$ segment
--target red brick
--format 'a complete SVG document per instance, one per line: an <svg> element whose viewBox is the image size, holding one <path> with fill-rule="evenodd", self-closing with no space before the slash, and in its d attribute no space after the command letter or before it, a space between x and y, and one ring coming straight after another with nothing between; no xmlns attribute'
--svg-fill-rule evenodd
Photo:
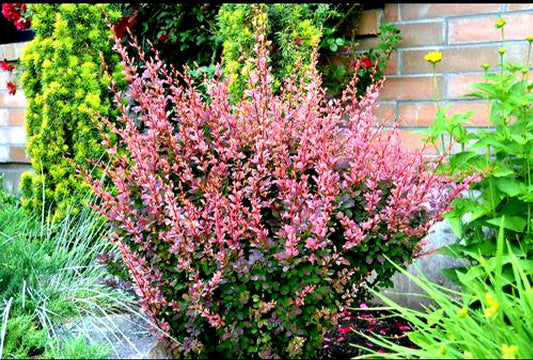
<svg viewBox="0 0 533 360"><path fill-rule="evenodd" d="M451 19L449 22L448 33L449 44L456 44L496 41L501 40L501 30L495 28L494 24L499 17L496 15L479 17ZM503 18L508 22L504 29L505 40L517 40L524 39L529 35L533 33L533 13L525 14L506 14Z"/></svg>
<svg viewBox="0 0 533 360"><path fill-rule="evenodd" d="M20 163L30 163L30 160L26 153L24 146L11 146L10 149L9 157L11 162Z"/></svg>
<svg viewBox="0 0 533 360"><path fill-rule="evenodd" d="M440 4L400 4L400 20L413 20L437 17L442 17L472 14L495 13L501 12L501 4L448 4L442 3Z"/></svg>
<svg viewBox="0 0 533 360"><path fill-rule="evenodd" d="M9 93L5 92L1 92L0 95L0 107L25 107L26 105L26 99L23 93L22 89L19 88L16 93L15 95L10 95Z"/></svg>
<svg viewBox="0 0 533 360"><path fill-rule="evenodd" d="M442 45L444 44L444 21L439 21L408 24L399 24L396 26L400 29L400 33L402 37L402 41L399 45L400 48L405 47L425 46Z"/></svg>
<svg viewBox="0 0 533 360"><path fill-rule="evenodd" d="M402 76L398 77L388 77L379 97L380 100L421 100L432 99L434 96L433 76L427 76L407 77ZM441 76L438 76L437 83L440 89L442 89L443 80Z"/></svg>
<svg viewBox="0 0 533 360"><path fill-rule="evenodd" d="M377 35L379 28L379 23L380 10L365 10L361 15L359 22L357 31L356 35Z"/></svg>
<svg viewBox="0 0 533 360"><path fill-rule="evenodd" d="M420 150L424 147L423 143L424 135L418 133L413 130L404 130L400 129L399 135L400 139L401 147L404 151L409 151L407 152L413 153ZM427 154L431 154L436 151L430 146L426 146L426 147L423 153Z"/></svg>
<svg viewBox="0 0 533 360"><path fill-rule="evenodd" d="M394 4L386 3L384 6L384 20L387 22L394 22L399 20L399 4Z"/></svg>
<svg viewBox="0 0 533 360"><path fill-rule="evenodd" d="M24 109L0 109L0 126L23 126L24 124L24 119L25 115L24 113Z"/></svg>
<svg viewBox="0 0 533 360"><path fill-rule="evenodd" d="M420 103L402 103L398 105L400 124L403 126L419 126L426 127L433 124L437 110L436 102L422 102ZM448 117L458 113L464 113L468 111L474 111L474 114L470 117L467 126L486 127L490 126L489 117L489 111L486 103L475 101L460 101L456 102L444 102L443 105L451 105L450 109L447 113Z"/></svg>
<svg viewBox="0 0 533 360"><path fill-rule="evenodd" d="M374 113L379 120L384 120L387 122L392 122L396 117L396 106L394 102L378 102L378 106L375 111Z"/></svg>
<svg viewBox="0 0 533 360"><path fill-rule="evenodd" d="M357 45L356 50L359 51L363 50L367 50L371 48L374 48L380 44L380 42L379 37L376 36L372 37L368 37L357 39L356 38Z"/></svg>
<svg viewBox="0 0 533 360"><path fill-rule="evenodd" d="M387 61L386 66L384 73L386 75L397 75L398 73L398 57L397 52L393 52L391 55L390 59Z"/></svg>
<svg viewBox="0 0 533 360"><path fill-rule="evenodd" d="M465 46L442 49L438 50L443 53L443 58L437 65L437 72L441 73L447 72L480 71L482 63L488 63L491 67L495 67L499 64L500 56L497 51L499 47L498 45L487 45L483 46ZM433 70L431 64L424 60L424 56L429 50L411 50L402 52L400 68L403 74L418 74L422 73L431 74ZM527 42L523 44L511 45L506 45L506 61L517 62L523 62L527 53Z"/></svg>
<svg viewBox="0 0 533 360"><path fill-rule="evenodd" d="M461 74L459 75L450 75L446 82L446 94L445 98L450 99L465 99L465 95L476 90L471 86L475 83L482 81L483 74Z"/></svg>
<svg viewBox="0 0 533 360"><path fill-rule="evenodd" d="M513 4L507 4L507 10L510 11L531 10L533 9L533 4L515 3Z"/></svg>

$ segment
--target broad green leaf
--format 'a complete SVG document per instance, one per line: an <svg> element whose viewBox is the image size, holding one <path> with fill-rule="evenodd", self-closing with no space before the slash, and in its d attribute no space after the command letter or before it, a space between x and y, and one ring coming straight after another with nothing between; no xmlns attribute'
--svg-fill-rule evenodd
<svg viewBox="0 0 533 360"><path fill-rule="evenodd" d="M512 177L507 176L505 177L500 177L493 180L494 184L504 193L508 195L513 197L518 195L526 190L526 185Z"/></svg>
<svg viewBox="0 0 533 360"><path fill-rule="evenodd" d="M514 174L514 171L508 168L501 166L497 166L494 171L490 172L493 177L503 177Z"/></svg>
<svg viewBox="0 0 533 360"><path fill-rule="evenodd" d="M455 236L460 239L461 238L463 234L462 229L462 222L460 217L451 217L453 218L448 218L451 228Z"/></svg>
<svg viewBox="0 0 533 360"><path fill-rule="evenodd" d="M487 220L487 223L494 225L499 227L501 225L505 229L507 229L518 232L522 232L526 225L526 221L524 218L515 216L504 216L504 221L502 221L502 217L492 218L494 219Z"/></svg>
<svg viewBox="0 0 533 360"><path fill-rule="evenodd" d="M513 140L522 145L525 145L527 142L526 138L519 134L510 134L509 137Z"/></svg>

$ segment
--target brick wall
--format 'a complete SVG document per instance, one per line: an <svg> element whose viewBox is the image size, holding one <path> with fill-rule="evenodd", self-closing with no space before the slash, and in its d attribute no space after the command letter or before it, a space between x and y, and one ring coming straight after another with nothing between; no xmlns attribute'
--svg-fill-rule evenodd
<svg viewBox="0 0 533 360"><path fill-rule="evenodd" d="M463 95L473 90L468 86L477 81L483 73L481 63L489 63L494 68L500 60L496 49L501 46L500 33L493 25L500 14L506 19L505 34L506 57L510 61L524 63L528 47L525 37L533 34L533 4L489 4L385 4L383 9L366 10L362 16L362 25L359 30L358 51L362 51L378 44L376 36L380 21L390 22L397 25L403 38L398 50L389 63L386 84L380 96L379 116L384 117L394 116L399 119L402 129L402 137L407 148L412 148L418 145L419 135L412 131L432 124L436 110L434 99L432 68L422 57L428 52L435 50L442 52L444 59L437 65L438 73L438 83L444 104L452 104L451 113L472 110L476 111L471 120L475 127L487 127L488 111L487 105Z"/></svg>
<svg viewBox="0 0 533 360"><path fill-rule="evenodd" d="M16 95L8 95L6 83L10 76L9 72L4 72L0 70L0 174L4 174L4 179L5 185L8 190L15 190L21 173L30 168L29 164L29 160L26 155L24 145L26 140L26 136L24 126L24 110L27 103L21 88L17 89ZM0 44L0 60L15 61L20 57L22 49L25 43Z"/></svg>

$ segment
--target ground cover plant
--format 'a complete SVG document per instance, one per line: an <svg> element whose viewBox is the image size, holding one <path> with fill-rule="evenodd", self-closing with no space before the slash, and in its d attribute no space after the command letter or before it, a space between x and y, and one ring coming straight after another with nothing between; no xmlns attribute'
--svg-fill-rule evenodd
<svg viewBox="0 0 533 360"><path fill-rule="evenodd" d="M206 80L207 97L195 88L190 77L166 66L159 58L149 58L136 46L143 68L139 71L118 38L116 46L130 86L126 92L116 91L116 101L122 115L116 119L101 119L117 138L105 137L110 163L99 177L85 173L93 190L102 201L96 208L114 224L115 241L131 274L143 309L166 334L159 339L169 343L170 356L208 356L215 353L223 357L312 357L320 347L327 329L339 319L342 310L365 295L363 285L388 285L395 268L385 261L385 255L403 264L416 255L429 226L447 209L450 201L466 189L470 178L460 182L434 172L439 163L427 162L422 155L401 152L397 131L386 131L373 114L382 80L372 84L360 100L357 95L357 76L338 100L327 100L316 69L317 54L313 51L311 65L303 77L288 79L274 95L269 61L265 13L256 9L255 57L248 59L250 72L243 99L230 104L228 82L220 80L221 70L215 79ZM375 270L376 279L368 277Z"/></svg>
<svg viewBox="0 0 533 360"><path fill-rule="evenodd" d="M133 305L131 296L116 289L110 289L100 282L108 273L97 261L97 254L104 252L113 252L112 246L101 237L104 235L102 217L86 209L76 216L69 211L61 221L45 221L45 216L29 216L21 206L18 198L0 189L0 311L0 358L106 358L113 354L113 347L106 343L85 345L85 336L76 337L58 336L58 332L64 322L71 321L88 315L97 316L126 311L125 307Z"/></svg>

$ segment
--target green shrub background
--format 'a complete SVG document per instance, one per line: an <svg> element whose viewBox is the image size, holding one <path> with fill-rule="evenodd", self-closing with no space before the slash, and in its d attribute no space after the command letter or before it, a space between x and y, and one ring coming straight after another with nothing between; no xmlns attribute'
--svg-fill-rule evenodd
<svg viewBox="0 0 533 360"><path fill-rule="evenodd" d="M266 14L266 19L268 26L268 37L272 40L271 59L272 72L274 77L274 90L279 89L282 79L291 75L296 71L298 75L302 75L309 67L313 49L318 49L322 35L322 29L326 20L333 17L337 18L342 15L327 4L268 4L262 6ZM252 23L253 15L253 9L251 4L222 4L218 14L218 23L220 36L224 39L223 44L223 63L226 75L230 77L230 93L234 102L241 97L246 88L247 70L244 60L252 54L255 43ZM297 64L301 65L297 70Z"/></svg>
<svg viewBox="0 0 533 360"><path fill-rule="evenodd" d="M30 156L34 172L24 174L21 181L22 203L27 210L39 210L45 198L45 207L55 208L55 215L61 217L68 205L78 203L87 186L76 173L77 168L90 170L92 160L98 160L103 154L100 135L94 124L94 113L109 115L112 111L110 95L108 91L109 79L105 74L105 68L99 54L111 65L111 71L115 70L112 64L118 64L118 56L113 53L109 28L104 19L104 12L109 14L111 22L122 16L114 4L31 4L32 28L37 35L25 48L21 59L24 70L20 78L28 101L26 113L27 150Z"/></svg>

